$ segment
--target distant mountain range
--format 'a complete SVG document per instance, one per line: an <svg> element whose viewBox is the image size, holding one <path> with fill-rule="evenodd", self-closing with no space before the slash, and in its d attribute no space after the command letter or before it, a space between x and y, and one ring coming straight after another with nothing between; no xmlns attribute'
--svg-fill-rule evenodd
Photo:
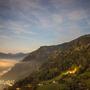
<svg viewBox="0 0 90 90"><path fill-rule="evenodd" d="M24 54L26 53L18 53L14 54L10 53L4 53L0 52L0 59L17 59L15 60L20 59L22 59L28 55L28 53Z"/></svg>
<svg viewBox="0 0 90 90"><path fill-rule="evenodd" d="M17 88L17 87L22 88L19 90L51 90L53 87L53 90L90 90L90 82L89 84L90 78L90 34L88 34L80 37L72 41L64 43L59 45L49 46L43 46L41 47L37 50L31 53L21 61L21 63L16 64L15 67L11 68L13 69L7 73L3 76L2 75L2 79L14 79L18 81L15 85L14 86L9 88L8 90L13 90ZM36 89L31 89L34 88ZM19 81L17 80L21 80ZM48 89L45 89L46 88Z"/></svg>

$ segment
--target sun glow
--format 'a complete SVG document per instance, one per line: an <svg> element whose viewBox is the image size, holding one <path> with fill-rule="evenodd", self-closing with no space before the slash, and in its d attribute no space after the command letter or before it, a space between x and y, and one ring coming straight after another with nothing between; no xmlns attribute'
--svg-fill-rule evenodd
<svg viewBox="0 0 90 90"><path fill-rule="evenodd" d="M0 61L0 67L10 67L14 65L14 64L18 62L14 60L9 60L3 59L1 60Z"/></svg>
<svg viewBox="0 0 90 90"><path fill-rule="evenodd" d="M11 70L12 67L17 63L19 62L15 60L4 59L0 59L0 76L1 76Z"/></svg>

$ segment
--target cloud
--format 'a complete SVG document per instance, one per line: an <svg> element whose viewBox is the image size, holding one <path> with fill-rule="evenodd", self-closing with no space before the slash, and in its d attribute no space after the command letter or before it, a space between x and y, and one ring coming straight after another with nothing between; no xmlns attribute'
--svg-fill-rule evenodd
<svg viewBox="0 0 90 90"><path fill-rule="evenodd" d="M21 25L17 22L10 22L10 26L12 27L10 27L14 33L18 34L22 34L23 32L23 34L36 35L36 33L31 31L29 27L29 30L27 24L26 26L21 24Z"/></svg>
<svg viewBox="0 0 90 90"><path fill-rule="evenodd" d="M90 1L88 0L2 0L0 2L0 37L1 47L3 47L4 51L7 47L7 49L6 51L10 51L14 50L15 52L15 48L19 49L16 51L23 50L21 51L26 51L25 49L29 50L29 47L31 51L32 49L33 48L38 47L41 45L47 44L48 45L52 43L52 44L56 44L56 42L57 40L63 42L67 40L71 40L72 38L83 34L90 33L90 15L89 17ZM33 43L33 41L35 42L37 43ZM10 48L9 50L8 47ZM22 45L22 49L21 47ZM13 47L10 47L11 46ZM10 50L11 49L13 50Z"/></svg>
<svg viewBox="0 0 90 90"><path fill-rule="evenodd" d="M67 16L69 20L76 21L83 19L86 19L87 16L84 10L73 10L75 11L71 11L70 14L69 12Z"/></svg>
<svg viewBox="0 0 90 90"><path fill-rule="evenodd" d="M53 4L57 3L55 4L61 4L65 5L70 4L75 2L77 0L51 0L51 2L55 3Z"/></svg>
<svg viewBox="0 0 90 90"><path fill-rule="evenodd" d="M30 30L30 26L28 24L17 21L8 21L4 22L1 26L0 24L0 31L2 31L2 33L4 28L4 32L7 31L8 29L8 32L11 32L15 34L23 34L36 35L36 33Z"/></svg>
<svg viewBox="0 0 90 90"><path fill-rule="evenodd" d="M18 61L13 60L9 60L8 58L8 60L4 59L1 59L0 62L0 76L1 76L6 73L12 68L10 67L13 67Z"/></svg>
<svg viewBox="0 0 90 90"><path fill-rule="evenodd" d="M17 61L13 60L14 61L10 60L3 59L1 60L0 61L0 67L10 67L17 63Z"/></svg>

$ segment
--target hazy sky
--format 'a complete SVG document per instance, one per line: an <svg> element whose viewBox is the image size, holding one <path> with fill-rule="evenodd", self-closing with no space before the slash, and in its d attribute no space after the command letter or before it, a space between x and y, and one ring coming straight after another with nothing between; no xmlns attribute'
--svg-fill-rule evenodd
<svg viewBox="0 0 90 90"><path fill-rule="evenodd" d="M69 41L79 36L90 33L90 0L0 0L0 51L7 52L29 52L33 50L38 48L40 46L45 45L49 45L58 44L67 41Z"/></svg>

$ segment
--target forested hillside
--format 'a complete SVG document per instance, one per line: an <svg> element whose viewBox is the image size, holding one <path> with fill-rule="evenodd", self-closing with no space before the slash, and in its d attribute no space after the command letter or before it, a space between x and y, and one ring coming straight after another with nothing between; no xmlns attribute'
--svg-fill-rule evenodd
<svg viewBox="0 0 90 90"><path fill-rule="evenodd" d="M48 56L47 61L43 63L37 71L33 72L27 77L17 82L11 87L10 87L6 90L90 90L90 35L84 35L70 42L63 44L62 45L63 48L61 48L61 47L55 50ZM39 53L42 56L43 51L42 53ZM28 60L29 56L27 59ZM38 55L38 53L36 54ZM58 48L58 45L57 46Z"/></svg>

